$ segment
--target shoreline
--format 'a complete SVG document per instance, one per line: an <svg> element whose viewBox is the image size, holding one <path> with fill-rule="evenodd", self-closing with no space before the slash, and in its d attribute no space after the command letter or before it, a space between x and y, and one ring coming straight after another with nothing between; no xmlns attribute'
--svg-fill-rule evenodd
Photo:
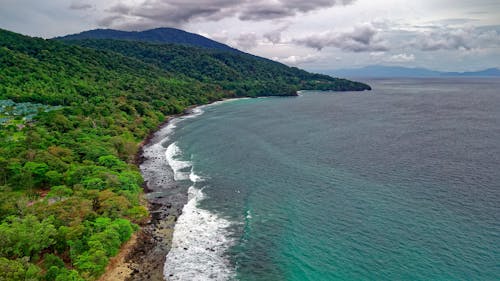
<svg viewBox="0 0 500 281"><path fill-rule="evenodd" d="M111 261L104 274L100 277L99 281L160 281L167 280L164 274L164 268L167 255L170 251L175 225L184 207L188 201L188 191L175 190L172 195L147 198L152 194L159 191L163 187L169 190L178 188L173 179L173 175L169 166L161 165L164 169L158 170L160 177L170 177L170 183L165 185L151 184L145 176L141 167L146 160L153 160L152 166L161 162L167 162L163 157L156 157L149 159L145 156L145 148L149 146L154 142L163 140L165 136L162 132L176 119L191 115L196 108L212 105L218 103L234 100L256 98L275 97L273 96L224 98L204 104L192 105L185 108L182 113L167 115L165 119L138 144L138 151L135 156L134 163L140 170L144 180L142 187L144 191L144 196L141 200L145 200L150 216L149 221L141 227L134 235L135 240L126 242L118 254ZM294 95L277 97L300 97L303 91L297 91ZM117 259L120 255L125 257ZM126 250L126 254L121 253Z"/></svg>
<svg viewBox="0 0 500 281"><path fill-rule="evenodd" d="M171 170L163 157L149 157L145 155L147 149L163 140L168 133L168 127L176 119L191 115L196 108L227 101L241 99L247 97L216 100L206 104L189 106L182 113L166 116L166 119L139 144L139 148L134 161L139 168L144 179L143 186L144 196L150 216L149 221L139 229L129 241L124 244L117 256L112 259L106 271L98 281L115 281L119 280L134 281L165 281L164 268L166 258L171 246L176 221L182 213L183 206L188 202L187 193L174 182ZM165 190L174 192L168 195L152 196ZM153 168L154 174L150 172L143 172ZM150 174L149 180L145 174ZM165 181L165 178L170 178L170 181Z"/></svg>

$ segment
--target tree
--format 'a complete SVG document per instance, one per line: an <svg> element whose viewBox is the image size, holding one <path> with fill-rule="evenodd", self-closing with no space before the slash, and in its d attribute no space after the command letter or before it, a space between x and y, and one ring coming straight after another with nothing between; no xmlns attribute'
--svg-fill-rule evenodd
<svg viewBox="0 0 500 281"><path fill-rule="evenodd" d="M52 170L45 173L45 177L48 183L48 184L53 185L60 184L63 178L63 176L61 173Z"/></svg>
<svg viewBox="0 0 500 281"><path fill-rule="evenodd" d="M0 257L0 281L32 281L39 280L41 270L36 266L28 262L28 259L22 259L10 260L4 257Z"/></svg>
<svg viewBox="0 0 500 281"><path fill-rule="evenodd" d="M76 270L71 270L61 269L63 270L59 270L59 272L55 280L56 281L83 281L86 280L81 277L80 276Z"/></svg>
<svg viewBox="0 0 500 281"><path fill-rule="evenodd" d="M93 277L97 277L103 273L105 269L109 259L107 256L105 251L101 248L92 248L92 249L84 253L78 257L74 264L79 271L83 272L83 276Z"/></svg>
<svg viewBox="0 0 500 281"><path fill-rule="evenodd" d="M27 182L31 182L28 184L28 188L32 188L32 184L36 185L40 185L47 180L45 175L48 170L48 168L47 164L43 163L30 162L26 162L23 167L23 175L27 178Z"/></svg>
<svg viewBox="0 0 500 281"><path fill-rule="evenodd" d="M134 231L133 226L130 221L129 221L125 219L115 219L117 220L113 221L110 227L116 231L118 233L121 243L123 243L129 240L132 235Z"/></svg>
<svg viewBox="0 0 500 281"><path fill-rule="evenodd" d="M24 218L12 217L8 217L6 221L0 225L0 256L7 257L22 257L27 256L29 257L39 253L40 251L49 247L55 243L55 237L57 233L56 229L52 223L54 217L50 217L40 222L34 215L29 215Z"/></svg>
<svg viewBox="0 0 500 281"><path fill-rule="evenodd" d="M149 216L149 213L146 207L142 206L135 206L131 208L126 212L127 217L131 219L133 222L141 225L145 224L148 220Z"/></svg>
<svg viewBox="0 0 500 281"><path fill-rule="evenodd" d="M98 164L102 166L104 166L113 170L120 170L126 167L126 164L117 157L113 155L105 155L107 156L102 156L98 158Z"/></svg>
<svg viewBox="0 0 500 281"><path fill-rule="evenodd" d="M99 203L99 207L98 212L101 214L111 218L117 218L128 210L131 206L130 202L123 196L115 194L110 190L105 190L100 192L98 197Z"/></svg>
<svg viewBox="0 0 500 281"><path fill-rule="evenodd" d="M47 195L48 198L54 198L57 200L61 200L62 198L71 196L73 194L73 190L64 185L60 185L62 186L53 186L50 191Z"/></svg>

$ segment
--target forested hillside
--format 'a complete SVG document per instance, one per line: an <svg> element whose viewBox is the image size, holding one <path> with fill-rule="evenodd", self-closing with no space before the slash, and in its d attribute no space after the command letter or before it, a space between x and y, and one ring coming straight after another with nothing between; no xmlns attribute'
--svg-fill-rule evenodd
<svg viewBox="0 0 500 281"><path fill-rule="evenodd" d="M86 31L79 33L56 38L60 40L98 39L109 39L126 40L150 42L163 43L171 43L201 47L211 49L215 49L236 52L241 52L236 49L230 47L226 45L202 36L200 35L173 28L156 28L151 30L139 31L124 31L109 29L98 29Z"/></svg>
<svg viewBox="0 0 500 281"><path fill-rule="evenodd" d="M27 37L1 30L0 35L0 104L0 244L0 280L62 280L94 279L102 274L110 257L116 254L121 244L129 239L137 224L147 221L147 210L140 201L142 178L134 162L139 142L169 114L179 113L189 105L208 102L232 95L213 86L188 79L175 77L158 68L116 54Z"/></svg>
<svg viewBox="0 0 500 281"><path fill-rule="evenodd" d="M132 41L106 40L102 39L96 40L69 40L65 42L97 49L117 52L128 57L132 57L156 66L176 75L192 78L205 83L215 83L225 90L232 91L239 96L252 96L273 95L287 93L293 94L298 90L330 90L341 91L370 89L367 85L360 83L319 74L313 74L294 67L289 67L280 63L263 58L240 52L239 53L171 44L160 44Z"/></svg>
<svg viewBox="0 0 500 281"><path fill-rule="evenodd" d="M166 115L180 113L188 106L206 103L227 97L265 95L290 95L300 88L333 89L338 82L344 91L349 84L355 89L365 89L367 85L320 76L308 76L298 69L290 69L286 72L240 58L216 52L204 52L188 47L112 41L83 41L79 43L93 48L65 44L57 41L32 38L0 29L0 280L95 280L103 273L109 260L140 225L148 220L148 212L141 198L142 178L134 162L139 143L164 120ZM265 74L258 71L269 67Z"/></svg>

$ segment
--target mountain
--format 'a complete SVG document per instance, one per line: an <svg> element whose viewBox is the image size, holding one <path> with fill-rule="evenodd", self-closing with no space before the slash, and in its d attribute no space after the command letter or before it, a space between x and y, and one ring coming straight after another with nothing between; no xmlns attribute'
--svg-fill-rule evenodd
<svg viewBox="0 0 500 281"><path fill-rule="evenodd" d="M500 70L496 68L493 68L481 71L471 72L443 72L431 70L423 68L411 68L395 66L388 66L374 65L361 68L332 70L322 71L324 73L341 77L453 77L457 76L466 77L500 77Z"/></svg>
<svg viewBox="0 0 500 281"><path fill-rule="evenodd" d="M144 42L102 39L88 40L66 40L65 43L72 44L104 51L110 51L148 63L178 76L187 77L206 83L215 83L225 90L235 92L237 96L245 96L268 95L293 92L299 89L306 90L334 90L338 91L359 90L368 90L370 86L360 83L331 77L326 75L314 74L267 59L240 52L239 53L174 44L161 44Z"/></svg>
<svg viewBox="0 0 500 281"><path fill-rule="evenodd" d="M452 76L465 76L484 77L500 77L500 69L496 68L491 68L480 71L472 72L459 72L449 73L445 73L445 75Z"/></svg>
<svg viewBox="0 0 500 281"><path fill-rule="evenodd" d="M165 120L167 115L182 113L187 107L238 96L278 95L284 96L295 95L298 89L355 90L369 89L369 85L307 72L246 54L223 50L140 42L108 40L59 41L30 37L0 29L0 280L97 280L104 271L110 259L141 225L148 223L150 217L142 195L143 180L136 164L136 156L141 142Z"/></svg>
<svg viewBox="0 0 500 281"><path fill-rule="evenodd" d="M56 41L29 37L0 29L0 36L1 68L0 99L12 99L17 102L36 102L45 104L66 106L75 103L90 103L95 98L101 99L105 97L120 96L140 101L163 100L170 100L172 95L176 97L179 107L184 107L194 103L205 102L234 94L221 91L216 85L198 82L188 77L177 77L159 68L133 58L129 58L116 53L107 52L66 44ZM197 95L183 95L177 90L179 86L186 87L186 91L193 91ZM164 110L164 114L172 114L182 110ZM207 94L202 94L201 88L207 89ZM143 104L149 108L152 106Z"/></svg>
<svg viewBox="0 0 500 281"><path fill-rule="evenodd" d="M97 29L60 37L53 38L59 40L96 39L107 39L128 40L149 42L162 43L171 43L187 45L233 52L239 52L238 50L226 45L207 38L200 35L173 28L158 28L144 31L124 31L109 29Z"/></svg>
<svg viewBox="0 0 500 281"><path fill-rule="evenodd" d="M370 90L369 85L331 77L326 75L314 74L267 59L245 53L199 35L172 28L158 28L139 32L131 32L111 30L93 30L63 37L55 38L69 44L78 45L99 50L115 52L154 65L175 75L180 75L209 83L215 83L223 89L233 92L240 96L272 95L295 92L299 89L306 90L333 90L337 91L356 90Z"/></svg>

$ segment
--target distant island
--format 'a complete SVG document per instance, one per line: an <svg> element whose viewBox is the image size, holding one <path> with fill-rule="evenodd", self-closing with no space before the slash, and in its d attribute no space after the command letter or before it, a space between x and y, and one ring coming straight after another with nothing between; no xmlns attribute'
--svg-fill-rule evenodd
<svg viewBox="0 0 500 281"><path fill-rule="evenodd" d="M444 72L432 70L424 68L414 68L395 66L372 65L360 68L331 70L320 71L325 74L341 77L500 77L500 69L496 68L491 68L479 71L467 72Z"/></svg>

